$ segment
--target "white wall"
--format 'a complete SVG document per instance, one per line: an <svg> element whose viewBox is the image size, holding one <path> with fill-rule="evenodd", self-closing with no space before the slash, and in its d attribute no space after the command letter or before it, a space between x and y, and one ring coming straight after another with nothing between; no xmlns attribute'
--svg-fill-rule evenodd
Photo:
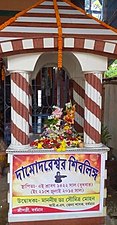
<svg viewBox="0 0 117 225"><path fill-rule="evenodd" d="M107 70L107 57L101 56L100 55L85 53L79 52L77 53L72 53L75 55L79 62L82 68L82 71L86 71L87 73L87 71L94 72L99 71L103 72Z"/></svg>
<svg viewBox="0 0 117 225"><path fill-rule="evenodd" d="M78 77L82 77L83 75L82 71L105 71L107 68L107 58L105 57L93 54L85 53L83 52L82 54L81 52L77 53L67 52L63 52L63 68L66 69L70 76L70 77L74 78L74 79ZM57 52L51 52L49 53L35 53L25 54L10 56L8 58L8 70L11 71L30 71L32 72L34 77L35 77L38 71L43 67L49 65L56 65L57 67Z"/></svg>
<svg viewBox="0 0 117 225"><path fill-rule="evenodd" d="M39 57L42 53L35 53L31 54L32 53L28 54L22 54L10 56L7 59L7 66L8 71L34 71L35 64Z"/></svg>

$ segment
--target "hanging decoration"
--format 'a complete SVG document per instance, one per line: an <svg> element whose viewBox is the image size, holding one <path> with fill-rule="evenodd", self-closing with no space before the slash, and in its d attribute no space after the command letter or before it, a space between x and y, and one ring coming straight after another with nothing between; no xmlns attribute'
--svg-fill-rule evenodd
<svg viewBox="0 0 117 225"><path fill-rule="evenodd" d="M6 66L2 65L1 72L1 80L3 81L5 78L5 67Z"/></svg>
<svg viewBox="0 0 117 225"><path fill-rule="evenodd" d="M57 2L56 0L53 0L54 7L56 18L56 20L58 28L58 69L60 70L62 67L62 30L61 19L59 13Z"/></svg>

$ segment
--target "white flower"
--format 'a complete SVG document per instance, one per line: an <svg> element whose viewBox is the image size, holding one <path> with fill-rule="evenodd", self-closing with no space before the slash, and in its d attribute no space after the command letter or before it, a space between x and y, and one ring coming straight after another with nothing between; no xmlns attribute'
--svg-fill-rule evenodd
<svg viewBox="0 0 117 225"><path fill-rule="evenodd" d="M67 103L64 105L68 108L71 108L72 106L71 101Z"/></svg>
<svg viewBox="0 0 117 225"><path fill-rule="evenodd" d="M48 120L50 120L54 118L54 115L50 115L49 117L48 115Z"/></svg>
<svg viewBox="0 0 117 225"><path fill-rule="evenodd" d="M59 107L54 105L52 108L55 109L59 108Z"/></svg>

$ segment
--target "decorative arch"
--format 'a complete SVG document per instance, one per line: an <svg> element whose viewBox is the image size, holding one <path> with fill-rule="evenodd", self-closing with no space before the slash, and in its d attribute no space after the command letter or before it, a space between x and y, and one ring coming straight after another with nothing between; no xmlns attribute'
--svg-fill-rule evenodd
<svg viewBox="0 0 117 225"><path fill-rule="evenodd" d="M82 72L81 64L80 63L76 57L72 52L63 52L63 69L65 69L65 70L68 74L71 80L72 79L76 76L77 73L77 76L81 76ZM35 77L38 72L42 67L47 66L57 66L57 52L45 52L41 54L37 61L33 72L32 77ZM69 62L71 63L68 63Z"/></svg>
<svg viewBox="0 0 117 225"><path fill-rule="evenodd" d="M68 73L69 77L72 81L72 89L73 95L72 93L73 100L76 106L75 125L76 130L77 130L82 133L83 132L84 120L84 104L85 86L85 81L84 76L81 65L77 57L72 53L68 51L66 53L64 50L63 55L63 69ZM43 53L42 54L38 59L36 63L36 65L32 75L32 78L35 78L41 68L45 66L57 66L57 52L47 52Z"/></svg>

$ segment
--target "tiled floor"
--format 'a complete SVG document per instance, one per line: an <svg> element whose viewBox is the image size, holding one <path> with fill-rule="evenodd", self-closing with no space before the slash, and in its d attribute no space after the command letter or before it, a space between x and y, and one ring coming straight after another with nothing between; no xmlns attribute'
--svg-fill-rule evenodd
<svg viewBox="0 0 117 225"><path fill-rule="evenodd" d="M106 218L106 224L104 225L117 225L117 192L115 187L114 186L114 190L110 185L108 189L107 207L107 212L108 214ZM7 178L6 174L3 174L5 175L0 178L0 225L7 225L7 213L8 211L7 196L8 187L7 182Z"/></svg>

